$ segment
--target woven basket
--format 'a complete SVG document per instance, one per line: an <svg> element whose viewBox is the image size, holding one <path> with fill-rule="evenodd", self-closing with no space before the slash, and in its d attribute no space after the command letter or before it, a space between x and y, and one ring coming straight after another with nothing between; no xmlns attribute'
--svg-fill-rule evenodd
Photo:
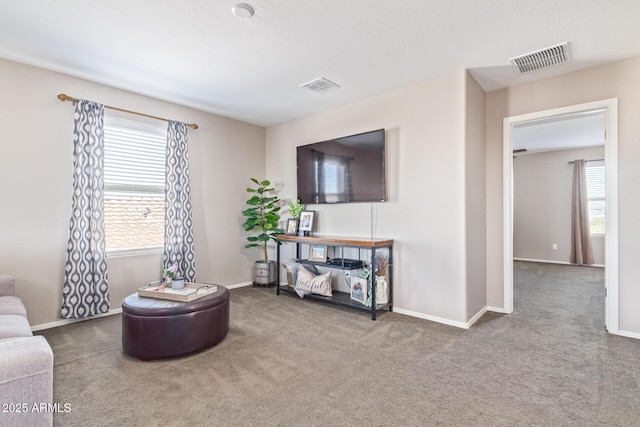
<svg viewBox="0 0 640 427"><path fill-rule="evenodd" d="M287 282L289 287L293 288L294 285L291 271L287 268L285 268L286 272Z"/></svg>

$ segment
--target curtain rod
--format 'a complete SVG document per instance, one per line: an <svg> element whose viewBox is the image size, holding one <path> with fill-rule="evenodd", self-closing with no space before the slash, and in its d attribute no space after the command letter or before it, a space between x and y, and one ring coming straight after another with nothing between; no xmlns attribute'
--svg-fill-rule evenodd
<svg viewBox="0 0 640 427"><path fill-rule="evenodd" d="M132 114L168 122L170 120L165 118L150 115L133 111L111 106L105 105L104 104L104 108L106 108L114 110ZM57 97L59 100L64 102L68 101L72 101L74 104L79 101L79 99L71 97L65 94L59 94ZM185 124L193 129L198 129L198 125L194 123L192 124Z"/></svg>
<svg viewBox="0 0 640 427"><path fill-rule="evenodd" d="M585 160L585 162L603 161L605 160L603 159L594 159L592 160ZM569 161L568 164L573 164L576 162L574 161Z"/></svg>

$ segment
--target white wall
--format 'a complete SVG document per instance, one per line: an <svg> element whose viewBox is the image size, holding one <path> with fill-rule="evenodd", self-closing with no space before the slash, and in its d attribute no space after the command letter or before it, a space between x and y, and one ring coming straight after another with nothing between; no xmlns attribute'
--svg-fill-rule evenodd
<svg viewBox="0 0 640 427"><path fill-rule="evenodd" d="M640 334L640 289L636 281L640 274L640 249L637 244L640 237L640 193L637 189L637 184L640 180L640 170L637 166L640 161L640 74L640 56L630 59L489 93L486 98L487 130L487 287L488 306L503 307L503 282L502 247L503 231L502 200L503 178L502 174L503 118L611 98L618 98L619 218L619 327L622 332Z"/></svg>
<svg viewBox="0 0 640 427"><path fill-rule="evenodd" d="M486 183L485 154L486 150L485 133L485 93L469 73L467 73L466 80L465 124L466 134L465 169L466 232L467 246L466 250L467 264L467 320L471 318L485 308L486 304Z"/></svg>
<svg viewBox="0 0 640 427"><path fill-rule="evenodd" d="M308 207L317 211L317 233L323 235L369 237L373 228L373 237L394 238L394 310L447 322L464 322L468 321L467 308L466 221L465 140L467 136L465 118L467 72L463 70L427 82L268 128L267 133L267 177L279 185L283 199L296 198L296 146L381 128L387 130L387 152L388 202L372 204L315 205ZM293 245L283 247L283 259L293 256ZM479 143L484 145L484 136L481 130ZM485 247L483 242L480 251L483 257ZM480 305L485 306L484 293ZM484 176L483 166L477 166ZM474 91L475 100L480 95Z"/></svg>
<svg viewBox="0 0 640 427"><path fill-rule="evenodd" d="M604 159L604 146L594 147L518 155L513 161L513 180L514 184L513 211L514 218L513 237L513 250L514 258L518 258L569 263L571 248L571 206L573 174L573 167L567 163L576 159ZM603 235L592 235L592 243L594 251L595 264L604 265L604 246L605 240ZM552 249L553 243L557 244L557 250Z"/></svg>
<svg viewBox="0 0 640 427"><path fill-rule="evenodd" d="M189 146L197 279L201 281L229 285L251 281L253 261L259 254L244 249L244 233L240 213L244 206L247 185L251 176L263 177L265 169L265 129L260 127L168 103L57 73L0 59L0 114L2 166L0 170L0 272L13 274L16 280L17 295L23 299L32 325L54 322L59 318L71 200L73 104L60 102L56 97L59 93L190 123L197 122L199 129L189 131ZM161 272L161 255L151 255L108 258L111 308L118 308L123 298L151 280L157 280Z"/></svg>

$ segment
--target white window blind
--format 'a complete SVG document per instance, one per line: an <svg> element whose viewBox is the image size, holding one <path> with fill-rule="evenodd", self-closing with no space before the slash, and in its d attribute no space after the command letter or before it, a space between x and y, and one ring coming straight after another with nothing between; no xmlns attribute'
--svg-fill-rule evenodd
<svg viewBox="0 0 640 427"><path fill-rule="evenodd" d="M591 234L605 234L606 228L606 214L605 169L605 165L588 165L585 169L587 185L588 202L590 226L590 230Z"/></svg>
<svg viewBox="0 0 640 427"><path fill-rule="evenodd" d="M315 191L319 193L320 186L317 180L320 175L323 177L322 183L325 196L334 197L345 193L345 182L346 168L337 157L325 154L324 159L321 163L322 171L321 175L319 172L320 163L316 161L314 164L316 181L315 182Z"/></svg>
<svg viewBox="0 0 640 427"><path fill-rule="evenodd" d="M165 179L166 135L166 129L158 126L109 117L105 117L105 187L111 190L121 189L127 191L158 193L164 191Z"/></svg>
<svg viewBox="0 0 640 427"><path fill-rule="evenodd" d="M332 159L325 162L324 167L325 192L332 195L336 195L344 192L344 166L340 165L338 161Z"/></svg>
<svg viewBox="0 0 640 427"><path fill-rule="evenodd" d="M164 245L164 199L166 140L166 128L159 126L112 117L105 116L104 178L105 188L105 228L107 251L111 253L130 252L160 248Z"/></svg>

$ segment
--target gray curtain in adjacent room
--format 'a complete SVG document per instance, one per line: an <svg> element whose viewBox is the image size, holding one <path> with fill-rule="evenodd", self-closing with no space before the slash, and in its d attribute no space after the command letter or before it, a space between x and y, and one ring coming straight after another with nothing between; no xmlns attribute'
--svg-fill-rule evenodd
<svg viewBox="0 0 640 427"><path fill-rule="evenodd" d="M103 153L104 145L103 130L104 110L103 105L80 99L76 104L75 109L73 142L74 146L73 159L73 183L72 206L69 230L70 231L67 249L61 315L62 319L83 318L108 312L110 308L105 243L104 218L104 189L103 168L104 162Z"/></svg>
<svg viewBox="0 0 640 427"><path fill-rule="evenodd" d="M352 173L352 169L351 164L352 158L342 157L341 162L345 172L345 201L350 203L353 199L353 192Z"/></svg>
<svg viewBox="0 0 640 427"><path fill-rule="evenodd" d="M323 152L312 150L315 160L316 171L315 182L314 198L316 203L322 203L326 202L325 184L324 171L324 167L325 155Z"/></svg>
<svg viewBox="0 0 640 427"><path fill-rule="evenodd" d="M570 262L575 264L590 265L594 263L593 252L590 233L588 202L585 166L585 160L574 160L572 204L572 222L571 251Z"/></svg>
<svg viewBox="0 0 640 427"><path fill-rule="evenodd" d="M177 272L176 277L184 277L186 282L195 282L195 263L193 230L190 193L189 174L187 124L169 120L167 138L165 200L165 230L163 263L165 269L172 265L177 265Z"/></svg>

